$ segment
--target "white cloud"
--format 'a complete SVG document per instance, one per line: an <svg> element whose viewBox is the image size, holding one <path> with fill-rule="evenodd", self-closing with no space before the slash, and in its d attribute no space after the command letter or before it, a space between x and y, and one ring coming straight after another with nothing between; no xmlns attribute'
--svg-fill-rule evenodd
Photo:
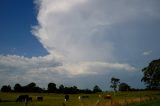
<svg viewBox="0 0 160 106"><path fill-rule="evenodd" d="M1 74L5 73L10 74L14 74L15 72L18 76L18 73L23 75L24 77L26 74L33 75L38 75L43 73L46 74L51 72L52 73L56 73L56 75L61 76L59 75L64 75L64 74L68 76L72 75L89 74L96 74L101 72L102 71L97 69L105 69L106 71L115 70L122 70L131 71L135 70L135 68L127 64L114 63L96 62L86 62L78 63L72 64L74 63L68 64L63 64L60 62L56 60L57 59L51 56L53 55L49 55L42 57L35 57L29 58L21 56L14 55L10 55L4 56L0 55L0 65L1 71L0 69Z"/></svg>
<svg viewBox="0 0 160 106"><path fill-rule="evenodd" d="M45 0L41 0L38 2L39 8L39 12L37 17L39 25L35 26L33 30L33 34L39 39L42 44L50 54L60 59L63 65L60 67L58 67L58 70L68 70L71 75L86 74L97 73L88 71L88 67L91 67L91 64L95 64L94 61L97 63L103 63L100 65L94 65L98 67L103 67L102 64L104 63L109 67L114 66L112 65L118 66L111 63L118 63L114 55L114 42L110 42L110 41L104 38L107 36L111 36L106 33L102 34L103 32L111 29L114 24L125 22L133 19L138 17L143 18L146 16L152 16L154 10L154 13L157 13L158 9L154 7L155 3L150 4L150 2L138 1L139 0L131 1L123 0L119 1L103 0L91 0L93 1L85 0ZM129 66L125 65L125 70L130 70ZM124 64L119 63L119 68L124 66ZM87 63L89 61L90 65ZM116 67L111 67L114 69Z"/></svg>
<svg viewBox="0 0 160 106"><path fill-rule="evenodd" d="M152 51L150 50L151 51L146 51L141 54L145 56L151 55Z"/></svg>
<svg viewBox="0 0 160 106"><path fill-rule="evenodd" d="M127 64L114 63L94 62L85 62L72 64L74 63L68 64L62 64L61 62L51 55L49 55L42 57L35 57L29 58L21 56L13 55L8 55L6 56L0 55L0 76L1 84L8 84L23 83L23 85L34 81L35 82L41 86L46 87L46 84L52 81L59 84L62 83L66 83L71 82L71 80L66 81L68 78L75 78L78 76L95 75L102 74L108 71L108 72L114 70L122 70L131 71L135 70L135 68ZM64 80L65 80L65 82L63 82Z"/></svg>
<svg viewBox="0 0 160 106"><path fill-rule="evenodd" d="M114 47L112 43L106 40L102 41L104 39L99 39L100 35L98 35L103 28L110 27L111 23L116 23L113 21L121 20L125 17L131 17L130 10L129 11L123 8L123 3L119 2L119 4L115 2L111 2L112 5L116 5L120 5L120 12L124 11L124 16L119 14L119 9L112 10L108 9L112 7L103 0L99 1L99 4L96 0L90 1L86 0L80 1L82 0L68 0L70 1L62 0L41 0L39 12L38 17L39 26L36 26L33 32L47 50L52 55L59 58L63 64L63 66L59 67L58 66L58 70L67 70L70 75L87 74L98 73L90 70L89 69L94 65L94 67L104 68L104 63L107 67L106 68L112 67L114 69L117 64L108 63L111 61L115 61L113 53L114 51ZM125 65L119 63L119 67ZM94 63L100 64L98 65ZM108 36L110 35L105 35ZM125 68L128 69L130 68Z"/></svg>
<svg viewBox="0 0 160 106"><path fill-rule="evenodd" d="M135 68L127 64L113 63L90 62L81 63L73 64L74 63L68 64L62 64L61 62L51 55L49 55L42 57L35 57L29 58L21 56L14 55L10 55L4 56L0 55L0 78L1 82L0 86L2 86L4 84L11 84L12 86L16 83L20 83L24 85L29 83L32 82L36 82L39 86L44 87L46 87L46 84L52 81L58 84L63 84L71 82L72 80L67 79L70 78L76 78L81 76L96 75L103 73L107 71L108 72L112 70L123 70L130 71L135 70Z"/></svg>
<svg viewBox="0 0 160 106"><path fill-rule="evenodd" d="M151 4L147 2L135 0L136 1L121 0L117 1L105 0L76 0L40 0L38 4L40 8L39 7L39 12L37 17L39 25L34 27L33 33L40 41L50 54L60 57L66 62L72 62L93 61L91 60L98 61L96 60L103 61L111 61L115 60L114 55L114 43L107 40L106 38L104 41L102 37L109 36L107 33L99 35L105 30L109 30L114 24L134 19L136 17L141 16L140 18L146 17L142 15L152 16L150 14L156 13L157 9L153 7L154 3Z"/></svg>
<svg viewBox="0 0 160 106"><path fill-rule="evenodd" d="M129 71L133 71L136 70L135 67L131 66L128 64L113 63L97 62L82 62L84 63L70 64L66 64L62 66L58 67L57 68L61 70L65 70L68 71L70 77L71 76L79 75L83 74L81 75L87 74L85 75L90 74L99 74L104 73L103 71L119 70Z"/></svg>
<svg viewBox="0 0 160 106"><path fill-rule="evenodd" d="M157 12L159 8L154 7L155 3L146 2L137 0L133 1L121 0L122 1L100 0L99 1L95 0L90 1L88 0L67 0L69 1L63 0L42 0L38 3L39 7L39 12L37 17L39 25L35 26L33 30L33 34L39 39L42 44L51 55L53 55L61 60L62 66L57 68L57 70L67 70L70 75L89 74L94 74L98 72L89 70L94 64L94 67L98 67L97 70L101 70L101 68L105 68L113 70L114 69L134 70L136 69L128 64L118 63L114 55L114 42L110 42L110 41L104 38L107 36L112 36L102 32L112 29L112 26L115 24L124 22L129 21L135 18L143 18L147 16L153 16L153 10L154 12L154 16ZM148 53L144 53L144 55L148 55Z"/></svg>
<svg viewBox="0 0 160 106"><path fill-rule="evenodd" d="M0 55L0 70L1 76L0 74L1 81L3 81L12 80L8 82L17 82L15 81L19 79L20 79L18 82L21 80L21 81L28 82L28 80L30 80L34 81L34 78L38 78L42 79L47 76L41 74L41 73L48 74L50 73L54 75L54 73L58 74L58 72L56 72L52 73L51 70L53 68L62 65L61 63L56 60L56 58L55 58L50 55L49 55L42 57L35 57L29 58L21 56L11 55L4 56ZM33 72L37 71L36 72L36 73ZM37 77L34 77L35 76ZM23 80L24 79L26 80Z"/></svg>

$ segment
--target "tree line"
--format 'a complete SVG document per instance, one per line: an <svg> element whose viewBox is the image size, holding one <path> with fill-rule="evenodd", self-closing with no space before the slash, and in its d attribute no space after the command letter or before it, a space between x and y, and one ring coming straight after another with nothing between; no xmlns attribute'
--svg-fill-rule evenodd
<svg viewBox="0 0 160 106"><path fill-rule="evenodd" d="M36 85L37 84L33 82L31 83L30 83L24 86L21 86L21 85L17 83L13 88L13 90L10 85L3 85L1 89L1 92L29 92L44 93L57 93L70 94L85 93L89 93L87 94L93 93L102 92L101 88L97 85L94 86L92 90L90 89L80 89L76 86L66 87L63 85L59 85L61 86L57 87L56 84L51 82L50 84L49 82L47 89L41 88Z"/></svg>
<svg viewBox="0 0 160 106"><path fill-rule="evenodd" d="M60 85L58 88L57 85L54 83L49 83L47 89L41 88L36 85L37 84L33 82L31 83L30 83L24 86L21 86L21 85L17 83L13 88L13 90L10 85L6 85L2 86L1 91L2 92L29 92L46 93L56 93L71 94L84 93L89 94L93 93L102 92L101 88L97 85L94 86L92 90L90 89L80 89L76 86L68 87L63 86L65 85ZM136 91L141 90L143 89L138 89L132 88L126 83L120 83L120 79L113 77L112 76L110 84L111 82L110 88L114 88L113 89L116 93L118 90L121 91Z"/></svg>

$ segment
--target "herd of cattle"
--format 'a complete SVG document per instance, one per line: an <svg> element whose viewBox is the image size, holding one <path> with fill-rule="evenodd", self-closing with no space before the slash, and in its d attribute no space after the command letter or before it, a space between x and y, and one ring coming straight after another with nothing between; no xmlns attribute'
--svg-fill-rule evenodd
<svg viewBox="0 0 160 106"><path fill-rule="evenodd" d="M16 102L32 102L32 97L29 97L29 95L20 95L16 100ZM37 101L43 101L43 97L41 96L37 96Z"/></svg>
<svg viewBox="0 0 160 106"><path fill-rule="evenodd" d="M31 97L28 95L20 95L16 100L16 102L32 102L32 97ZM78 96L79 101L80 100L84 98L89 98L89 96L87 95L83 95L85 96ZM107 95L102 97L105 99L110 99L111 101L112 97L111 95ZM41 96L37 96L36 99L38 101L43 101L43 97ZM64 98L64 102L68 101L69 99L69 95L65 95ZM102 98L101 94L100 96L99 94L99 98Z"/></svg>

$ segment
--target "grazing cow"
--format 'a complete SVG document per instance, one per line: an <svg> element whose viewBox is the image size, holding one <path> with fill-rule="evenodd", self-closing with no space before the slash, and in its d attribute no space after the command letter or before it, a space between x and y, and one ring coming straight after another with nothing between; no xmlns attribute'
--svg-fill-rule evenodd
<svg viewBox="0 0 160 106"><path fill-rule="evenodd" d="M89 96L85 95L86 96L82 96L82 98L89 98Z"/></svg>
<svg viewBox="0 0 160 106"><path fill-rule="evenodd" d="M37 99L37 101L43 101L43 97L42 96L38 96Z"/></svg>
<svg viewBox="0 0 160 106"><path fill-rule="evenodd" d="M16 100L16 102L28 102L29 98L29 96L27 95L20 95Z"/></svg>
<svg viewBox="0 0 160 106"><path fill-rule="evenodd" d="M107 95L103 97L105 98L103 99L110 99L111 101L112 97L111 95Z"/></svg>
<svg viewBox="0 0 160 106"><path fill-rule="evenodd" d="M69 99L69 95L65 95L65 100L68 101Z"/></svg>

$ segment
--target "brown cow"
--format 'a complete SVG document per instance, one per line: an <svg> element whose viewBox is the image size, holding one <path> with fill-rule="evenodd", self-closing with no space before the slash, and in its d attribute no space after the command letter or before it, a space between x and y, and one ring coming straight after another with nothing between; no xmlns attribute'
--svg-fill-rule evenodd
<svg viewBox="0 0 160 106"><path fill-rule="evenodd" d="M110 99L111 101L112 97L111 95L107 95L103 97L105 98L103 99Z"/></svg>

